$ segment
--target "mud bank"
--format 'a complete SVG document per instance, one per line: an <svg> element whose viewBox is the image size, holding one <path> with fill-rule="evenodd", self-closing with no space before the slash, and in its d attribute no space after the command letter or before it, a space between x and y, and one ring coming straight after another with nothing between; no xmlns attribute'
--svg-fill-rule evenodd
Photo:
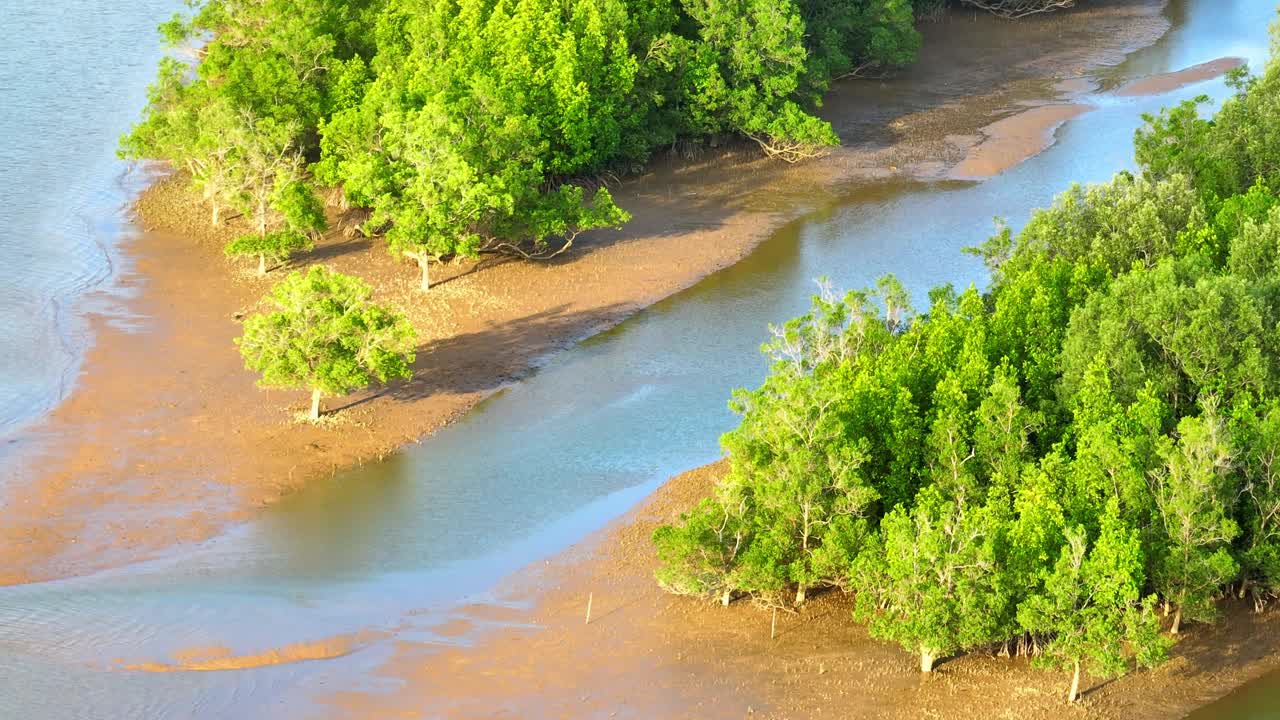
<svg viewBox="0 0 1280 720"><path fill-rule="evenodd" d="M982 129L983 138L951 172L951 176L956 179L981 179L996 175L1052 145L1055 131L1069 120L1089 110L1089 106L1080 104L1058 104L1033 107L991 124Z"/></svg>
<svg viewBox="0 0 1280 720"><path fill-rule="evenodd" d="M118 663L123 669L157 673L180 672L208 672L252 669L292 663L332 659L345 656L380 638L378 633L365 632L337 636L317 641L295 643L250 654L236 654L224 646L217 646L185 649L174 654L172 662L167 663L149 662L127 664Z"/></svg>
<svg viewBox="0 0 1280 720"><path fill-rule="evenodd" d="M1133 81L1124 85L1114 93L1119 96L1126 97L1148 96L1161 94L1212 78L1220 76L1245 64L1243 58L1231 57L1224 57L1173 72L1153 76Z"/></svg>
<svg viewBox="0 0 1280 720"><path fill-rule="evenodd" d="M1084 698L1073 707L1064 702L1071 676L1032 668L1026 659L979 653L947 659L929 677L918 673L918 658L889 643L873 640L853 619L850 598L836 591L823 592L796 612L779 612L774 638L771 613L742 600L727 606L663 594L652 578L656 563L649 538L656 525L671 521L707 492L725 469L723 461L672 478L629 516L548 564L529 569L511 581L499 625L476 642L453 646L402 643L381 674L403 689L393 693L338 693L327 698L333 718L427 717L436 718L496 717L779 718L849 717L866 718L1102 718L1152 720L1179 717L1280 666L1280 615L1232 605L1219 625L1186 627L1167 664L1108 682L1086 677ZM448 623L453 632L492 618L495 606L462 607ZM590 624L585 623L588 597L593 607ZM532 599L532 610L510 609Z"/></svg>
<svg viewBox="0 0 1280 720"><path fill-rule="evenodd" d="M262 281L222 258L221 244L244 229L238 219L216 229L179 177L156 184L137 201L138 222L145 230L126 248L132 263L120 281L134 296L126 309L137 320L123 327L112 312L93 319L96 339L71 398L22 438L22 460L4 468L4 511L0 525L0 582L12 584L68 576L137 561L178 545L200 542L317 477L391 453L447 424L492 392L528 374L546 355L588 336L742 258L778 226L824 203L851 184L897 176L944 177L975 149L1017 160L1036 151L1000 151L1001 142L1025 143L1024 133L982 134L981 129L1033 104L1061 106L1075 98L1063 70L1074 78L1154 41L1167 29L1160 2L1109 3L1017 25L959 12L925 28L925 49L918 64L891 81L849 82L834 90L824 110L845 143L822 159L794 167L764 160L747 147L682 159L660 158L646 175L624 182L615 197L635 216L625 229L580 239L575 252L546 265L491 259L439 267L431 293L418 293L414 268L394 262L379 243L345 232L359 217L336 218L335 228L297 267L318 263L370 280L379 298L407 311L422 340L412 381L329 404L334 420L323 426L295 425L291 415L305 403L304 394L259 391L231 341L275 276Z"/></svg>

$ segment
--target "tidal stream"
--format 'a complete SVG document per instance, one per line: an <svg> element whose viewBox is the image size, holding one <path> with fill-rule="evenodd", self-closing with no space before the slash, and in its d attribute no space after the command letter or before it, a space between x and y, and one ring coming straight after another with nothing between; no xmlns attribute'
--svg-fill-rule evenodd
<svg viewBox="0 0 1280 720"><path fill-rule="evenodd" d="M988 237L996 215L1018 226L1072 181L1101 181L1132 164L1131 137L1141 114L1204 92L1218 99L1228 92L1219 78L1156 97L1087 96L1096 109L1063 125L1052 148L992 179L980 183L887 181L852 185L833 203L779 231L746 260L554 357L533 376L497 394L450 427L388 459L316 484L228 534L191 552L83 578L0 589L0 718L56 719L310 717L317 695L342 687L378 687L372 670L393 651L388 638L457 643L430 630L462 602L503 602L492 590L504 577L581 539L631 508L669 476L717 458L717 437L735 422L726 404L731 388L758 384L766 369L758 350L769 326L804 311L820 275L840 289L865 286L884 273L895 272L921 303L931 286L981 284L987 279L980 261L959 251ZM1175 0L1167 11L1175 26L1163 39L1104 72L1107 85L1234 55L1260 66L1275 5L1268 1ZM329 660L225 671L153 673L126 669L131 663L168 662L184 649L225 647L240 655L362 631L350 653ZM146 31L168 13L170 2L119 5L119 11L145 16ZM135 113L139 98L126 92L119 100ZM0 84L0 105L16 89ZM1270 683L1271 698L1280 697L1280 677ZM82 32L92 36L97 26L83 18ZM1244 709L1230 718L1267 717Z"/></svg>

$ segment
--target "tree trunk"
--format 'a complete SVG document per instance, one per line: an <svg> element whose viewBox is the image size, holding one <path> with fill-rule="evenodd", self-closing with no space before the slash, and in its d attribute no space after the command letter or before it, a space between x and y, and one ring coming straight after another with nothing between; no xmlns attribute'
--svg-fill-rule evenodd
<svg viewBox="0 0 1280 720"><path fill-rule="evenodd" d="M220 206L215 200L211 204L212 207L211 212L211 223L213 227L218 227L220 223Z"/></svg>
<svg viewBox="0 0 1280 720"><path fill-rule="evenodd" d="M318 420L320 413L321 390L317 389L313 389L312 394L311 405L309 417L310 420L314 421Z"/></svg>
<svg viewBox="0 0 1280 720"><path fill-rule="evenodd" d="M934 665L937 659L936 655L936 651L930 649L922 646L920 650L921 655L920 660L920 669L922 673L931 673Z"/></svg>
<svg viewBox="0 0 1280 720"><path fill-rule="evenodd" d="M1079 698L1079 688L1081 669L1079 660L1077 659L1074 664L1074 673L1069 695L1069 703L1075 703Z"/></svg>
<svg viewBox="0 0 1280 720"><path fill-rule="evenodd" d="M421 271L421 282L420 286L422 291L430 291L429 263L428 260L425 256L419 256L418 261Z"/></svg>
<svg viewBox="0 0 1280 720"><path fill-rule="evenodd" d="M266 273L265 254L259 253L258 275L263 277Z"/></svg>
<svg viewBox="0 0 1280 720"><path fill-rule="evenodd" d="M730 604L731 598L731 590L725 590L721 597L721 604L726 607Z"/></svg>
<svg viewBox="0 0 1280 720"><path fill-rule="evenodd" d="M1172 635L1178 635L1180 630L1180 626L1182 610L1181 605L1175 610L1172 626L1170 631Z"/></svg>
<svg viewBox="0 0 1280 720"><path fill-rule="evenodd" d="M801 605L805 603L806 599L806 588L804 584L800 584L797 589L795 600L795 605Z"/></svg>

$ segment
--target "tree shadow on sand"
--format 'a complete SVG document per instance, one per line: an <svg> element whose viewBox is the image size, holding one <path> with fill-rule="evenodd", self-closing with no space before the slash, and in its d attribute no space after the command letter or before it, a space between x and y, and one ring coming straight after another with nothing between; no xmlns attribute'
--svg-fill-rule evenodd
<svg viewBox="0 0 1280 720"><path fill-rule="evenodd" d="M323 263L347 255L366 251L372 247L374 239L362 236L357 236L353 238L322 242L309 252L302 256L305 261L312 264Z"/></svg>
<svg viewBox="0 0 1280 720"><path fill-rule="evenodd" d="M355 408L380 397L410 402L441 394L461 394L492 391L527 377L540 360L551 353L568 347L604 327L616 324L631 309L622 305L611 305L588 311L569 311L565 305L553 308L478 331L466 333L424 344L417 349L412 378L375 391L354 396L345 404L331 408L333 412Z"/></svg>

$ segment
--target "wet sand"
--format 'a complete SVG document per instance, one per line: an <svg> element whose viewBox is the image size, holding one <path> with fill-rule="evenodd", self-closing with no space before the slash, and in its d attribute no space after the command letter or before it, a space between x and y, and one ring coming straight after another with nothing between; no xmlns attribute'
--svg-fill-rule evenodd
<svg viewBox="0 0 1280 720"><path fill-rule="evenodd" d="M151 662L129 663L120 662L115 663L125 670L159 673L178 672L207 672L250 669L292 663L331 659L346 656L383 637L385 633L362 632L336 636L321 640L295 643L257 653L236 655L230 648L223 646L191 648L175 653L171 663Z"/></svg>
<svg viewBox="0 0 1280 720"><path fill-rule="evenodd" d="M951 172L951 177L958 179L980 179L994 176L1053 145L1055 132L1066 122L1088 111L1091 107L1081 104L1051 104L1032 107L986 126L981 130L983 138Z"/></svg>
<svg viewBox="0 0 1280 720"><path fill-rule="evenodd" d="M1178 71L1156 75L1130 82L1117 89L1115 95L1129 97L1157 95L1217 77L1246 64L1242 58L1234 57L1224 57L1189 67Z"/></svg>
<svg viewBox="0 0 1280 720"><path fill-rule="evenodd" d="M1280 666L1280 614L1255 614L1241 605L1230 604L1220 625L1188 625L1165 665L1110 681L1084 678L1085 695L1075 707L1065 703L1070 674L1034 669L1025 658L1000 657L995 650L948 659L929 677L918 673L918 658L893 644L873 640L853 619L850 598L834 590L817 595L799 611L778 613L776 637L770 638L772 614L742 599L728 606L664 594L652 578L656 563L649 538L655 526L671 521L707 492L724 470L723 461L674 477L627 517L547 564L531 568L509 581L505 604L461 607L444 627L466 640L456 645L402 643L380 675L402 689L396 692L338 693L326 698L332 718L609 717L636 718L964 718L1042 718L1087 717L1121 720L1160 720L1181 716ZM470 627L492 625L496 614L498 629L465 631ZM511 609L533 598L532 610ZM585 623L589 595L593 606L590 624Z"/></svg>

